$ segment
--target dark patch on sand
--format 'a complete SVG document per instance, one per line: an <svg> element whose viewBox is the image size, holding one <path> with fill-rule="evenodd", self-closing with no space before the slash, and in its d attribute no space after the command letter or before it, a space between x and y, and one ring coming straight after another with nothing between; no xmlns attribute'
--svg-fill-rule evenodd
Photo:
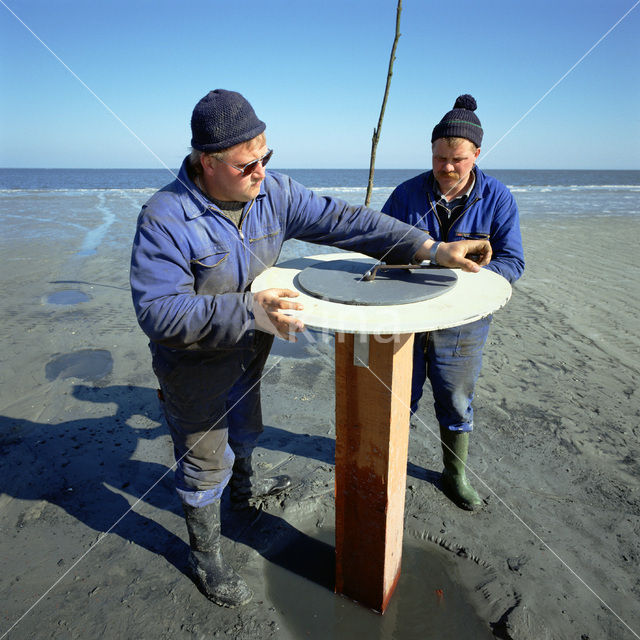
<svg viewBox="0 0 640 640"><path fill-rule="evenodd" d="M92 297L79 290L62 290L49 294L46 299L47 304L62 305L74 305L89 301Z"/></svg>
<svg viewBox="0 0 640 640"><path fill-rule="evenodd" d="M97 381L108 375L113 370L113 359L109 350L99 349L84 349L57 356L48 362L45 367L46 378L51 381L57 378L76 378L86 381Z"/></svg>

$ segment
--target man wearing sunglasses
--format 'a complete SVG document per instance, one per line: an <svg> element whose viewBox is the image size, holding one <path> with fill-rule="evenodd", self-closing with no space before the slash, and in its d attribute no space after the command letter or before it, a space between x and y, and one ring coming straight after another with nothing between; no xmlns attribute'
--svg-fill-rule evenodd
<svg viewBox="0 0 640 640"><path fill-rule="evenodd" d="M223 559L220 550L220 496L228 483L232 505L243 506L250 500L285 490L290 484L289 477L256 478L250 457L262 428L260 379L274 336L290 339L304 328L299 319L286 314L287 309L301 309L292 290L272 289L251 293L252 280L276 262L284 241L291 238L349 249L397 263L435 259L442 265L476 271L490 261L491 247L486 240L436 244L428 234L371 209L351 206L342 201L320 197L283 174L264 170L273 153L266 145L265 123L258 119L251 105L238 92L219 90L209 92L195 107L191 118L192 153L184 160L177 179L152 196L140 213L132 251L131 286L138 322L150 340L153 369L159 381L159 395L174 444L176 460L176 488L183 505L191 547L189 561L196 583L213 603L231 607L247 603L252 595L248 586ZM464 257L473 253L475 262Z"/></svg>

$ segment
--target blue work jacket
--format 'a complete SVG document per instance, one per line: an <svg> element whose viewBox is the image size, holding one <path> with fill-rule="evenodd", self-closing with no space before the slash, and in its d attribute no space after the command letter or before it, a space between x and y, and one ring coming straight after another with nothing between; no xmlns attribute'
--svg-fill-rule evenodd
<svg viewBox="0 0 640 640"><path fill-rule="evenodd" d="M254 341L251 284L258 275L277 261L283 242L291 238L358 251L390 262L409 263L419 248L428 238L425 233L368 208L351 206L340 200L319 196L283 174L268 171L258 196L246 204L238 226L200 192L188 176L186 158L177 179L153 195L143 207L138 219L132 253L130 279L134 305L139 325L150 339L154 356L176 356L176 352L240 348L252 348Z"/></svg>
<svg viewBox="0 0 640 640"><path fill-rule="evenodd" d="M517 204L505 185L475 167L475 184L463 209L452 223L446 238L442 237L442 226L436 206L439 196L435 193L433 171L426 172L404 182L394 190L382 209L385 213L425 231L434 239L449 242L467 239L486 239L490 241L493 253L491 261L485 268L498 273L513 283L524 271L524 259Z"/></svg>

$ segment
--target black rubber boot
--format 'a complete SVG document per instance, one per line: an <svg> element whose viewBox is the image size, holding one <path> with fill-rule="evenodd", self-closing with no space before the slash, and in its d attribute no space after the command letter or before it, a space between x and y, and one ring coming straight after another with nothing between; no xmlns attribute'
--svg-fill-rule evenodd
<svg viewBox="0 0 640 640"><path fill-rule="evenodd" d="M465 468L468 452L469 432L454 432L440 426L440 432L443 456L444 469L442 475L443 490L446 496L450 499L460 508L471 511L476 510L483 506L483 502L477 493L469 483L466 477Z"/></svg>
<svg viewBox="0 0 640 640"><path fill-rule="evenodd" d="M194 580L203 593L212 601L220 606L233 607L245 604L250 601L253 595L247 584L224 560L221 553L220 540L220 500L203 507L194 507L182 503L189 535L191 551L189 557L189 566L193 574Z"/></svg>
<svg viewBox="0 0 640 640"><path fill-rule="evenodd" d="M246 457L236 457L234 463L232 476L229 483L230 489L230 498L233 507L242 507L248 505L253 500L275 495L285 490L291 486L291 478L286 475L281 475L263 478L257 478L253 469L251 456Z"/></svg>

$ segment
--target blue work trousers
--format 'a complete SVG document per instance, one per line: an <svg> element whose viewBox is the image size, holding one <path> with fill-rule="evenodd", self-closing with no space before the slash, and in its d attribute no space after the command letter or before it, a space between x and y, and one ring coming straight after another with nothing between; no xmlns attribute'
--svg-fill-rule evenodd
<svg viewBox="0 0 640 640"><path fill-rule="evenodd" d="M154 354L153 367L160 385L162 407L172 437L176 462L176 489L182 501L193 506L206 506L220 497L231 476L235 456L244 457L250 456L263 429L260 390L260 382L274 336L257 331L254 349L233 349L185 354L172 364Z"/></svg>
<svg viewBox="0 0 640 640"><path fill-rule="evenodd" d="M432 389L436 417L442 427L458 432L469 432L473 430L473 411L472 404L476 382L481 370L483 348L487 338L491 321L491 315L472 323L453 328L415 334L411 402L411 414L415 413L423 393L423 388L428 376Z"/></svg>

